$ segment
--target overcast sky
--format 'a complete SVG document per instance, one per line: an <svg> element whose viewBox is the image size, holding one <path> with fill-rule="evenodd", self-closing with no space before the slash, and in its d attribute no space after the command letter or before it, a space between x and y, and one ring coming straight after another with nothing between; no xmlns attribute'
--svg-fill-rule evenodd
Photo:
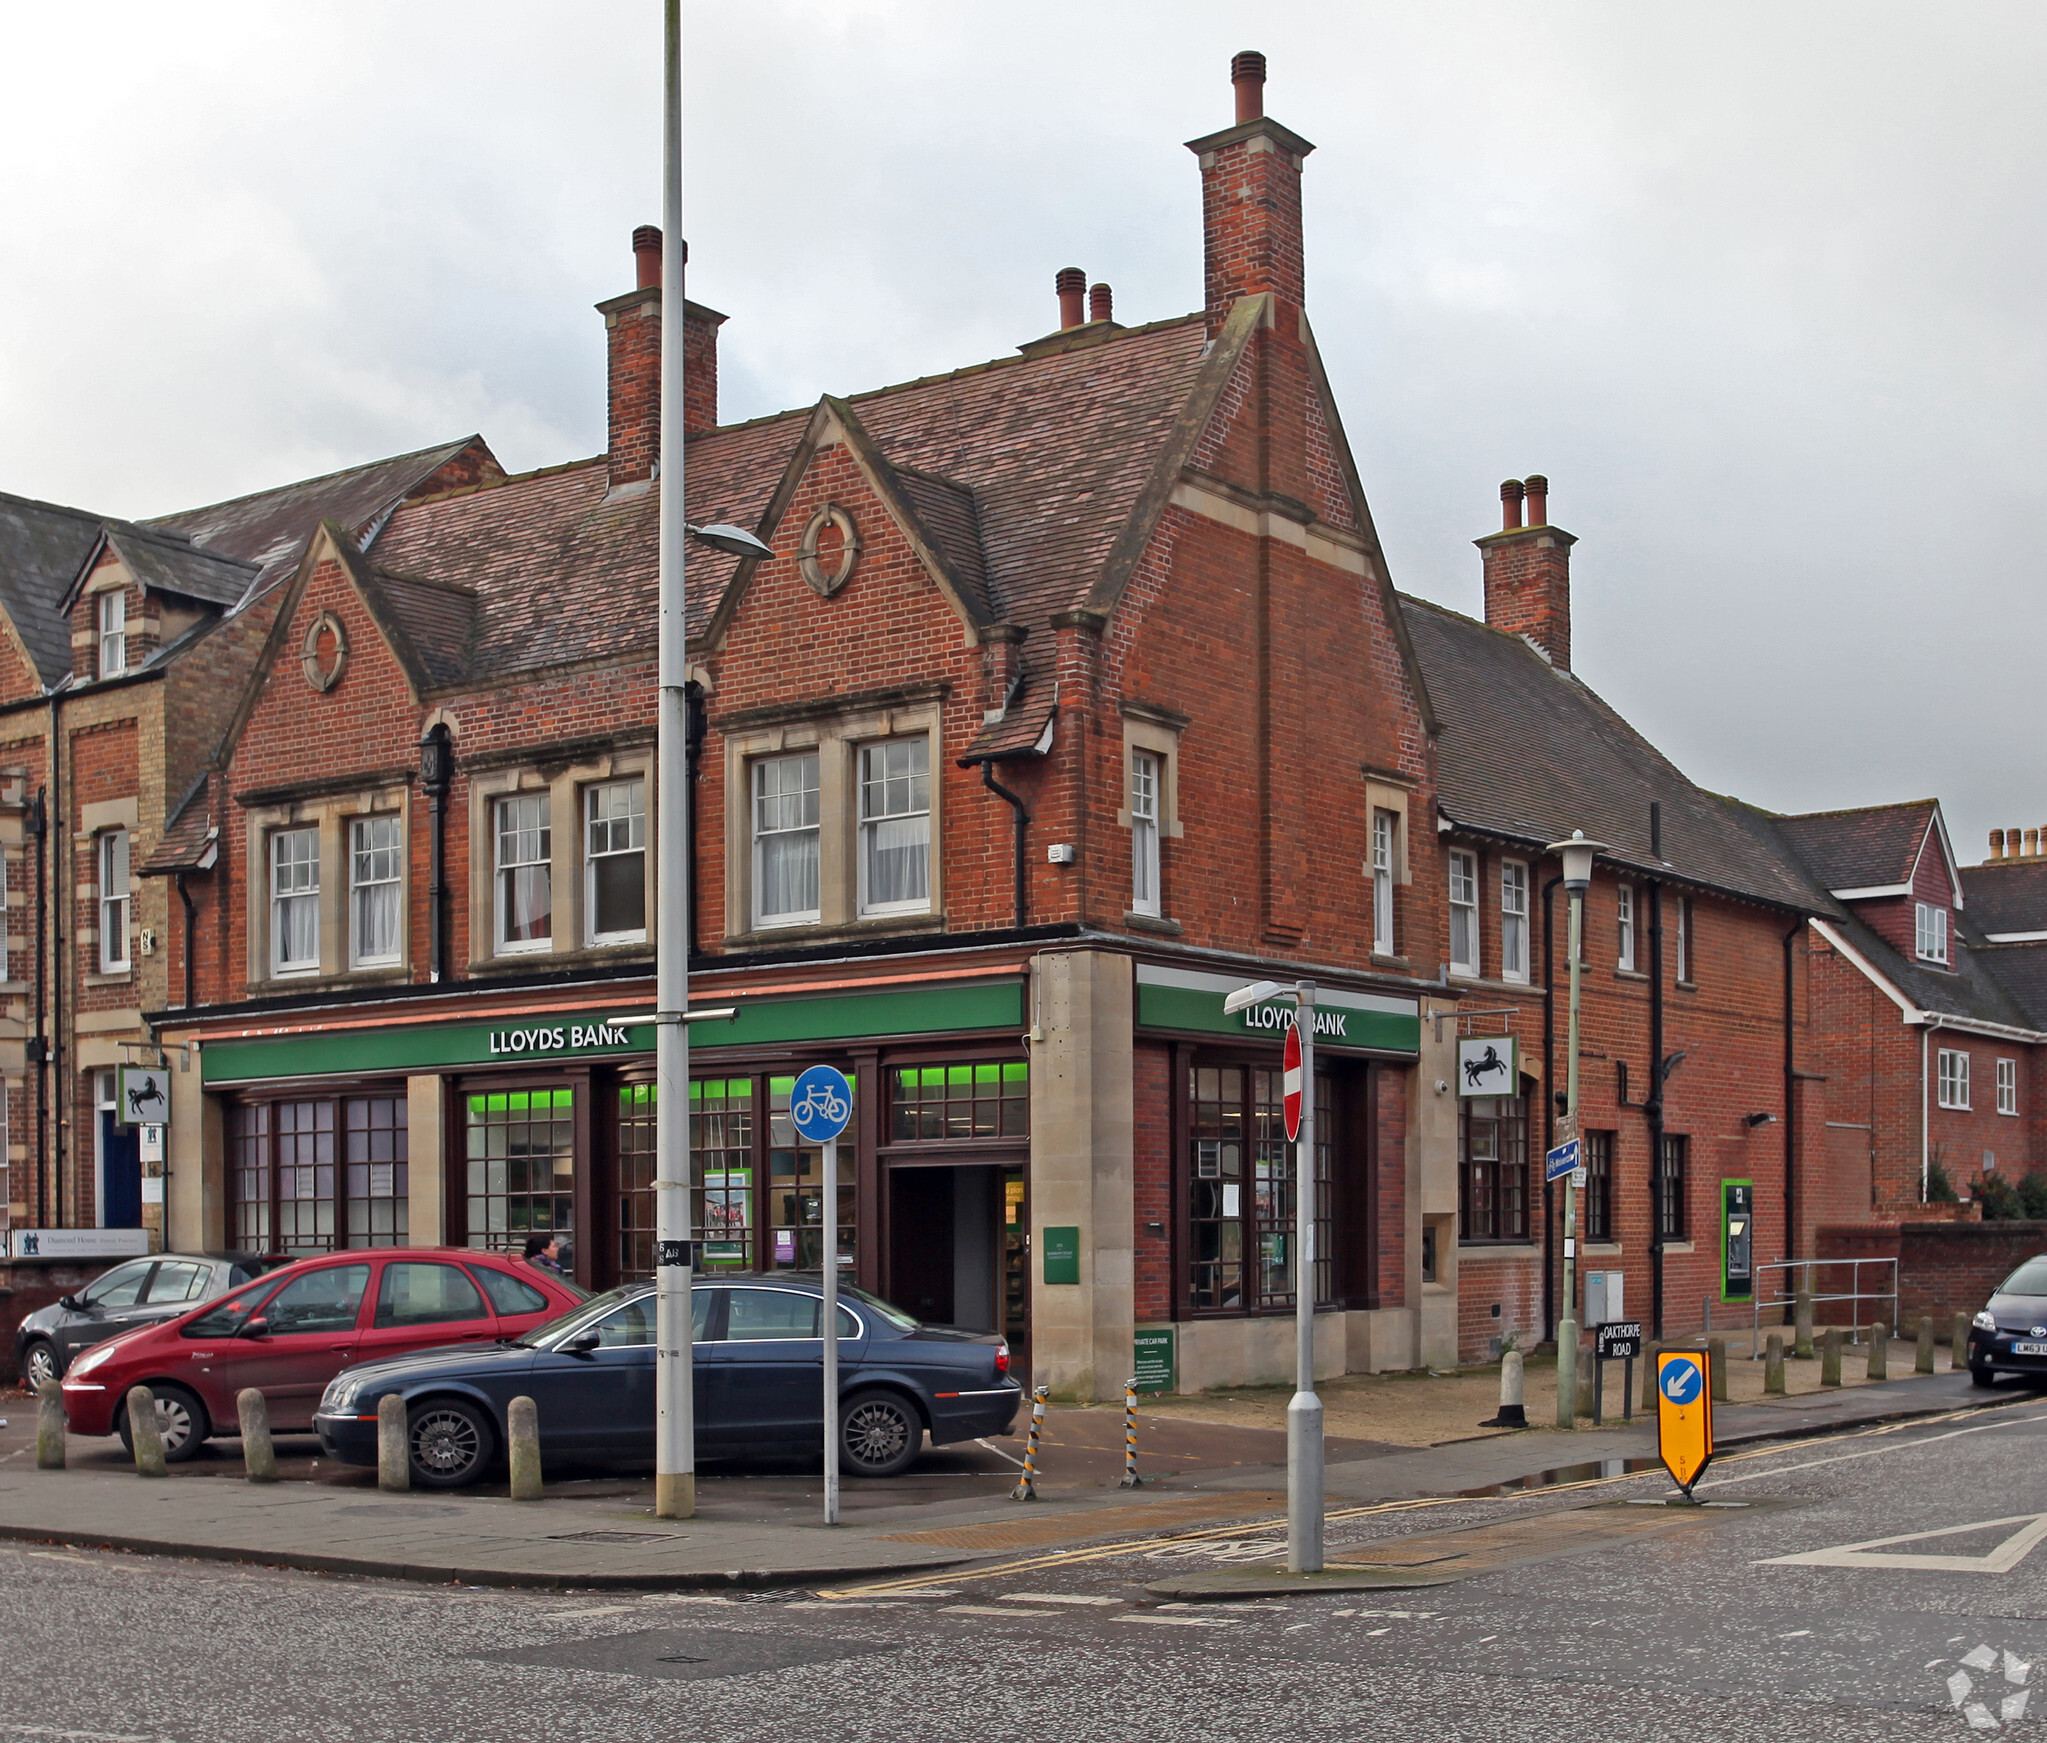
<svg viewBox="0 0 2047 1743"><path fill-rule="evenodd" d="M1124 322L1181 314L1200 302L1198 171L1182 142L1230 123L1229 54L1253 46L1269 56L1268 111L1320 147L1306 167L1308 304L1399 586L1469 612L1481 606L1473 538L1496 527L1500 479L1546 471L1554 520L1576 533L1575 666L1699 782L1789 810L1939 794L1965 861L1980 859L1989 826L2047 824L2037 725L2047 614L2039 573L2047 107L2039 101L2047 12L2036 5L1487 3L1113 3L1064 10L957 0L751 0L688 8L691 294L721 309L724 415L746 417L997 356L1055 324L1052 273L1071 263L1113 283ZM631 286L630 229L658 218L658 10L654 0L0 4L11 74L0 129L0 489L139 517L480 431L513 470L594 454L603 446L602 299Z"/></svg>

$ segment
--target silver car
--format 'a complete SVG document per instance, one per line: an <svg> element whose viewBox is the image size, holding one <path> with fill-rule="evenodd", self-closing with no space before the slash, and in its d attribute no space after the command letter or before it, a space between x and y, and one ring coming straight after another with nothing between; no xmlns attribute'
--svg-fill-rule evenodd
<svg viewBox="0 0 2047 1743"><path fill-rule="evenodd" d="M59 1379L74 1358L86 1348L135 1327L160 1322L249 1281L285 1260L242 1253L164 1253L117 1263L83 1288L25 1317L15 1334L15 1366L24 1386L33 1391L43 1379Z"/></svg>

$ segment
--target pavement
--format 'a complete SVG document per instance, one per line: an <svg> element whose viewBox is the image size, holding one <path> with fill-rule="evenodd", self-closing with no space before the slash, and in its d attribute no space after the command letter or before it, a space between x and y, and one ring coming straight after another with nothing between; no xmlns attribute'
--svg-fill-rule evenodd
<svg viewBox="0 0 2047 1743"><path fill-rule="evenodd" d="M1116 1409L1055 1409L1048 1418L1038 1502L1012 1501L1022 1442L1006 1437L933 1450L903 1479L845 1483L840 1526L823 1526L821 1477L804 1466L712 1468L700 1473L698 1517L685 1521L656 1520L644 1477L553 1471L547 1500L515 1503L499 1489L383 1494L369 1471L322 1461L307 1437L279 1437L281 1482L255 1486L241 1480L238 1442L215 1441L166 1480L138 1478L113 1440L69 1437L66 1471L34 1469L32 1402L23 1398L0 1430L0 1538L466 1585L671 1591L806 1586L886 1574L913 1576L1019 1552L1040 1554L1117 1536L1223 1532L1284 1513L1284 1434L1177 1418L1150 1418L1141 1429L1144 1487L1120 1490L1123 1415ZM1656 1468L1653 1425L1641 1419L1574 1431L1533 1430L1417 1449L1337 1437L1326 1445L1327 1489L1332 1513L1363 1505L1546 1489ZM1972 1389L1965 1374L1936 1374L1832 1393L1720 1408L1716 1421L1722 1449L1976 1407L2017 1395Z"/></svg>

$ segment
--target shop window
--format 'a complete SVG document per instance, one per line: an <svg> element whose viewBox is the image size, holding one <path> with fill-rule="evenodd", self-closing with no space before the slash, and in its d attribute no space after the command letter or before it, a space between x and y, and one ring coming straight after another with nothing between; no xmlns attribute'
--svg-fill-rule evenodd
<svg viewBox="0 0 2047 1743"><path fill-rule="evenodd" d="M823 1180L821 1147L805 1144L797 1134L788 1110L795 1080L794 1074L768 1078L768 1192L770 1249L767 1266L777 1269L817 1269L822 1259ZM855 1145L840 1143L837 1188L838 1252L841 1269L851 1269L855 1252Z"/></svg>
<svg viewBox="0 0 2047 1743"><path fill-rule="evenodd" d="M924 911L929 908L930 809L928 737L920 736L866 745L860 749L860 874L859 910L864 916Z"/></svg>
<svg viewBox="0 0 2047 1743"><path fill-rule="evenodd" d="M1199 1310L1273 1311L1293 1306L1295 1298L1298 1196L1293 1149L1284 1136L1282 1073L1275 1066L1199 1066L1193 1070L1188 1193L1190 1305ZM1320 1258L1314 1281L1319 1302L1331 1299L1333 1227L1328 1215L1333 1147L1333 1102L1327 1077L1317 1074L1318 1157L1322 1188L1315 1210Z"/></svg>
<svg viewBox="0 0 2047 1743"><path fill-rule="evenodd" d="M1687 1239L1686 1180L1688 1157L1688 1139L1685 1135L1664 1134L1661 1139L1661 1163L1656 1184L1655 1198L1659 1236L1665 1242Z"/></svg>
<svg viewBox="0 0 2047 1743"><path fill-rule="evenodd" d="M900 1068L890 1072L890 1133L892 1142L1026 1136L1028 1131L1028 1064L1020 1061Z"/></svg>
<svg viewBox="0 0 2047 1743"><path fill-rule="evenodd" d="M691 1144L699 1172L700 1206L697 1225L703 1237L705 1266L750 1268L754 1260L753 1082L748 1078L698 1080L691 1084Z"/></svg>
<svg viewBox="0 0 2047 1743"><path fill-rule="evenodd" d="M124 674L128 668L126 641L126 599L124 590L114 588L97 595L98 664L97 675L104 679Z"/></svg>
<svg viewBox="0 0 2047 1743"><path fill-rule="evenodd" d="M319 968L319 928L320 876L318 830L314 826L274 831L270 837L271 902L270 906L272 971L279 975L315 971Z"/></svg>
<svg viewBox="0 0 2047 1743"><path fill-rule="evenodd" d="M401 881L403 850L402 819L394 814L353 819L350 824L351 939L352 961L357 968L397 964L401 954ZM317 956L317 938L312 947Z"/></svg>
<svg viewBox="0 0 2047 1743"><path fill-rule="evenodd" d="M229 1222L229 1245L237 1250L261 1253L273 1251L270 1211L270 1104L262 1103L236 1106L230 1111L228 1172Z"/></svg>
<svg viewBox="0 0 2047 1743"><path fill-rule="evenodd" d="M1449 966L1453 972L1474 977L1479 973L1478 889L1476 856L1469 852L1453 850L1448 855L1449 904L1450 914Z"/></svg>
<svg viewBox="0 0 2047 1743"><path fill-rule="evenodd" d="M753 766L753 866L754 924L764 927L815 922L820 915L819 802L819 759L816 751L803 754L757 760Z"/></svg>
<svg viewBox="0 0 2047 1743"><path fill-rule="evenodd" d="M562 1089L473 1093L466 1097L466 1156L467 1244L478 1248L520 1248L529 1233L554 1233L566 1239L573 1234L574 1091Z"/></svg>
<svg viewBox="0 0 2047 1743"><path fill-rule="evenodd" d="M315 1253L341 1246L404 1246L408 1231L407 1170L407 1104L402 1094L325 1100L309 1099L243 1103L229 1109L227 1167L229 1245L250 1252Z"/></svg>
<svg viewBox="0 0 2047 1743"><path fill-rule="evenodd" d="M275 1208L276 1247L287 1252L321 1252L335 1247L335 1104L327 1100L275 1103L273 1111L276 1166Z"/></svg>
<svg viewBox="0 0 2047 1743"><path fill-rule="evenodd" d="M1636 968L1635 916L1635 892L1632 885L1622 884L1616 890L1616 966L1621 970L1632 971Z"/></svg>
<svg viewBox="0 0 2047 1743"><path fill-rule="evenodd" d="M592 786L585 790L586 830L586 896L590 942L599 945L645 941L647 936L646 891L645 782L638 778Z"/></svg>
<svg viewBox="0 0 2047 1743"><path fill-rule="evenodd" d="M1132 912L1156 917L1161 915L1160 811L1161 759L1154 751L1138 750L1131 754L1129 811L1132 836Z"/></svg>
<svg viewBox="0 0 2047 1743"><path fill-rule="evenodd" d="M1521 1242L1528 1240L1527 1179L1527 1106L1525 1096L1468 1098L1460 1106L1460 1240L1466 1244Z"/></svg>
<svg viewBox="0 0 2047 1743"><path fill-rule="evenodd" d="M552 947L550 798L545 794L523 794L495 802L496 948L501 955L545 951Z"/></svg>
<svg viewBox="0 0 2047 1743"><path fill-rule="evenodd" d="M407 1103L403 1096L353 1098L345 1103L345 1182L349 1246L403 1246L409 1242L409 1180Z"/></svg>
<svg viewBox="0 0 2047 1743"><path fill-rule="evenodd" d="M129 930L130 894L130 838L126 829L105 831L98 839L99 929L99 965L102 973L122 972L130 967Z"/></svg>
<svg viewBox="0 0 2047 1743"><path fill-rule="evenodd" d="M1583 1197L1585 1237L1590 1241L1608 1242L1614 1239L1612 1210L1613 1156L1615 1134L1609 1131L1588 1131L1583 1134L1582 1160L1588 1175Z"/></svg>

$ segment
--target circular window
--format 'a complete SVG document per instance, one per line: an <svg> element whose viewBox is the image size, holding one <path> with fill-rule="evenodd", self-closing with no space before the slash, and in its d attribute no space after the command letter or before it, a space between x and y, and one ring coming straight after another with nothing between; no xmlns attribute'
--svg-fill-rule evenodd
<svg viewBox="0 0 2047 1743"><path fill-rule="evenodd" d="M341 622L333 613L323 611L311 623L302 642L302 669L307 682L317 691L324 693L332 690L342 677L347 665L348 651L346 632Z"/></svg>
<svg viewBox="0 0 2047 1743"><path fill-rule="evenodd" d="M862 545L850 513L828 501L813 514L803 533L798 552L799 569L808 585L822 597L829 597L847 582L858 560Z"/></svg>

